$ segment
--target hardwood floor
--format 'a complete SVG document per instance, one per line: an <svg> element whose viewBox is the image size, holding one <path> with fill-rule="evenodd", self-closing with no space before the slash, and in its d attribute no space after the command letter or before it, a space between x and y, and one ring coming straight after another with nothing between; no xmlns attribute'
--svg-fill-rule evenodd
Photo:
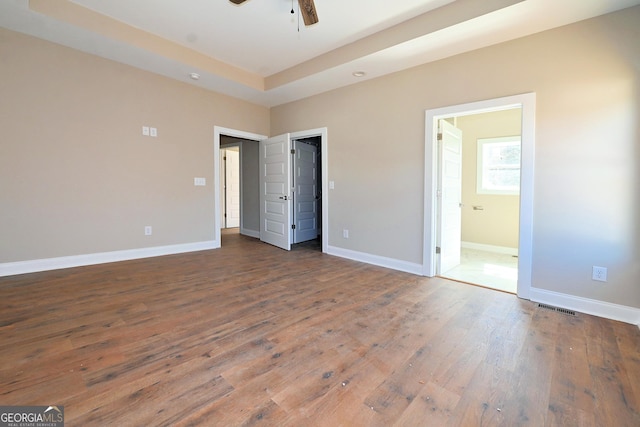
<svg viewBox="0 0 640 427"><path fill-rule="evenodd" d="M218 250L0 278L0 405L65 405L66 426L144 426L171 425L234 426L239 425L302 426L640 426L640 330L635 326L581 314L574 317L541 308L508 294L440 279L429 279L321 254L312 243L286 252L243 236L224 234L222 248Z"/></svg>

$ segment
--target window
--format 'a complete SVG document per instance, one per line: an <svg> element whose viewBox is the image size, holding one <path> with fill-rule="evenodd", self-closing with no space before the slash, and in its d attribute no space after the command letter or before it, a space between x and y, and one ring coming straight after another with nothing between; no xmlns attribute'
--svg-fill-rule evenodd
<svg viewBox="0 0 640 427"><path fill-rule="evenodd" d="M477 194L483 194L519 195L520 186L521 144L520 135L513 137L494 138L484 139L478 139L477 174Z"/></svg>

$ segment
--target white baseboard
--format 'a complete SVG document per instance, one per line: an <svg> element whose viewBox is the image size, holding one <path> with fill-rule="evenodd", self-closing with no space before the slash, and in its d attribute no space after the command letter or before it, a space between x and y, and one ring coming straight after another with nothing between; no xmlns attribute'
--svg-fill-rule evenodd
<svg viewBox="0 0 640 427"><path fill-rule="evenodd" d="M220 248L220 243L214 240L201 242L154 247L80 255L14 262L4 263L0 263L0 277L20 274L91 265L167 255L190 252Z"/></svg>
<svg viewBox="0 0 640 427"><path fill-rule="evenodd" d="M421 264L407 262L391 258L384 257L361 252L331 246L327 246L327 254L349 259L375 265L418 275L422 275L423 267Z"/></svg>
<svg viewBox="0 0 640 427"><path fill-rule="evenodd" d="M518 248L515 248L499 246L469 242L461 241L461 247L463 248L479 250L503 254L518 256Z"/></svg>
<svg viewBox="0 0 640 427"><path fill-rule="evenodd" d="M640 309L601 301L574 296L536 288L531 288L531 301L542 303L579 312L632 324L640 326Z"/></svg>
<svg viewBox="0 0 640 427"><path fill-rule="evenodd" d="M240 234L255 238L260 238L260 233L259 231L242 228L241 227Z"/></svg>

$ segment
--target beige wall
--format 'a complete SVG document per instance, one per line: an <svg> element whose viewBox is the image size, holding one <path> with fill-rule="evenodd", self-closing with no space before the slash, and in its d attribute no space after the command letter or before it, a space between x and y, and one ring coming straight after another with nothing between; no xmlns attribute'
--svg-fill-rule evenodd
<svg viewBox="0 0 640 427"><path fill-rule="evenodd" d="M462 130L463 139L462 160L462 241L487 245L514 248L518 248L519 226L519 195L501 195L477 194L477 139L516 136L521 135L521 108L508 110L458 117L455 125ZM481 206L483 210L474 210L473 206Z"/></svg>
<svg viewBox="0 0 640 427"><path fill-rule="evenodd" d="M640 277L640 196L637 188L640 181L639 69L640 61L640 6L613 14L461 55L274 108L271 114L271 134L328 126L328 178L335 181L335 188L326 195L329 205L329 245L417 263L422 261L424 149L425 110L528 92L537 93L532 284L537 288L640 308L638 281ZM609 267L609 281L605 284L591 280L591 268L594 264ZM350 239L342 239L342 228L350 228Z"/></svg>
<svg viewBox="0 0 640 427"><path fill-rule="evenodd" d="M219 166L213 164L214 125L262 134L269 134L269 110L248 103L17 33L0 29L0 133L0 263L158 246L209 241L214 240L214 215L217 203L214 199L213 177ZM157 127L158 138L142 137L142 125ZM193 187L193 177L206 177L207 187ZM145 225L153 226L153 236L144 236Z"/></svg>

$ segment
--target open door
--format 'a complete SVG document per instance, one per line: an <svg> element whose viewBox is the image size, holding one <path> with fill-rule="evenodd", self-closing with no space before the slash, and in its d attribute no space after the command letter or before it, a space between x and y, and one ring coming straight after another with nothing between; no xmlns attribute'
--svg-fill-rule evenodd
<svg viewBox="0 0 640 427"><path fill-rule="evenodd" d="M293 242L294 244L316 239L318 235L318 213L317 208L318 202L317 193L317 146L300 140L293 140L293 146L294 150L293 163L294 170L293 183L294 192L293 196L294 210L294 217Z"/></svg>
<svg viewBox="0 0 640 427"><path fill-rule="evenodd" d="M224 183L225 197L224 209L225 228L234 228L240 226L240 175L239 152L238 148L224 150L225 172L225 179Z"/></svg>
<svg viewBox="0 0 640 427"><path fill-rule="evenodd" d="M462 188L462 131L444 120L440 120L438 137L439 149L439 186L438 190L439 200L438 213L440 225L439 240L440 255L437 262L437 274L442 274L460 264L461 250Z"/></svg>
<svg viewBox="0 0 640 427"><path fill-rule="evenodd" d="M290 172L291 162L291 142L290 135L288 133L260 141L260 240L289 251L291 247L291 215L290 202L291 176Z"/></svg>

